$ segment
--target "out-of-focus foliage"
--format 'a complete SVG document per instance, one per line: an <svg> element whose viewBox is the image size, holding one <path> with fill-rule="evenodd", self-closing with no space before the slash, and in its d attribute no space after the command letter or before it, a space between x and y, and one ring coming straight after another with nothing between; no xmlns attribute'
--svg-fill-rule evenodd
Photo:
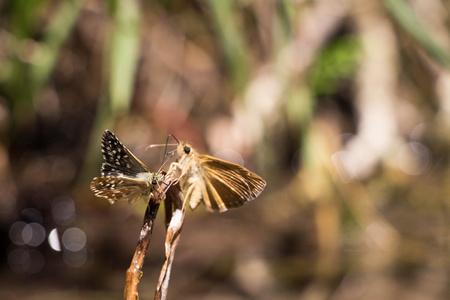
<svg viewBox="0 0 450 300"><path fill-rule="evenodd" d="M341 86L346 84L343 81L354 76L355 74L358 61L358 47L357 42L347 35L327 45L327 48L322 50L322 53L317 56L317 63L313 66L315 70L311 70L310 81L310 86L312 90L317 96L330 95L336 94Z"/></svg>
<svg viewBox="0 0 450 300"><path fill-rule="evenodd" d="M122 203L111 206L88 190L91 178L100 174L100 136L108 128L153 171L161 166L162 150L145 148L151 143L164 143L168 133L194 144L197 150L242 164L264 177L269 185L260 197L242 208L221 214L206 214L201 207L187 215L171 276L169 299L441 299L449 298L449 223L450 77L449 70L450 36L448 2L436 0L418 1L393 0L355 1L324 0L304 1L222 1L53 0L37 1L17 0L0 2L0 247L4 257L0 274L1 299L109 299L122 297L125 272L130 263L146 204L129 207ZM142 299L152 298L164 256L164 227L161 218L156 225L140 286Z"/></svg>

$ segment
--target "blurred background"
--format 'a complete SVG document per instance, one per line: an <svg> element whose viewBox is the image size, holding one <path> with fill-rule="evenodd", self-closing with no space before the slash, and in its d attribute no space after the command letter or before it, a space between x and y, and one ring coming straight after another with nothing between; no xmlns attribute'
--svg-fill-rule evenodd
<svg viewBox="0 0 450 300"><path fill-rule="evenodd" d="M101 162L100 142L103 131L109 129L153 171L161 166L162 148L145 149L149 144L164 143L168 134L192 143L199 153L206 153L245 165L268 181L262 196L241 208L221 214L208 214L202 206L187 213L171 276L168 299L449 299L450 201L450 21L448 0L391 0L377 1L315 0L223 0L164 1L110 0L32 1L0 1L0 295L2 299L121 299L128 267L136 245L145 209L145 202L132 207L124 203L109 204L105 199L95 198L88 186L93 177L100 175ZM161 206L139 287L141 299L152 299L164 257L164 212Z"/></svg>

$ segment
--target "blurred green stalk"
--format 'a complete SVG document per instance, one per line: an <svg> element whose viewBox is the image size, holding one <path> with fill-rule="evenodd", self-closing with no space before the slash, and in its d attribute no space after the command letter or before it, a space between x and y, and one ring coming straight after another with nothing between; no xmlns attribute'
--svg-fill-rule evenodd
<svg viewBox="0 0 450 300"><path fill-rule="evenodd" d="M100 140L103 132L106 128L114 130L114 125L117 117L129 112L132 101L135 84L136 72L138 65L140 54L140 47L141 41L140 28L141 12L138 0L110 0L109 4L112 11L113 19L113 29L111 35L111 39L105 50L106 55L106 72L110 72L104 76L109 78L107 94L104 94L99 101L95 122L90 141L90 148L87 155L85 167L82 172L82 177L88 177L90 173L89 168L100 163L94 163L100 158L98 150Z"/></svg>
<svg viewBox="0 0 450 300"><path fill-rule="evenodd" d="M68 38L77 19L80 11L84 3L84 0L68 0L60 2L61 3L50 22L45 34L40 50L34 60L34 62L31 68L31 86L34 97L39 92L50 76L54 68L64 41Z"/></svg>
<svg viewBox="0 0 450 300"><path fill-rule="evenodd" d="M35 40L36 28L40 21L43 13L48 6L48 1L25 1L17 0L12 3L10 15L10 28L13 44L10 58L3 61L1 80L2 87L11 103L11 108L13 116L13 124L18 122L28 115L32 113L34 101L53 72L63 44L69 36L85 0L69 0L60 2L54 11L39 41Z"/></svg>
<svg viewBox="0 0 450 300"><path fill-rule="evenodd" d="M140 9L137 0L119 0L114 3L115 8L114 21L114 27L112 35L110 58L110 78L109 87L110 111L113 116L129 111L132 98L139 57L140 43Z"/></svg>
<svg viewBox="0 0 450 300"><path fill-rule="evenodd" d="M239 91L241 91L245 88L250 76L249 72L250 68L248 60L245 54L250 52L245 47L243 31L238 20L238 10L236 7L236 1L230 0L208 0L209 7L211 8L213 21L215 24L221 44L227 63L227 67L232 77L235 88Z"/></svg>
<svg viewBox="0 0 450 300"><path fill-rule="evenodd" d="M424 47L427 52L446 68L450 70L450 56L437 44L435 42L425 28L421 21L415 13L411 8L405 1L399 0L383 0L384 4L387 9L392 15L397 22L415 39Z"/></svg>

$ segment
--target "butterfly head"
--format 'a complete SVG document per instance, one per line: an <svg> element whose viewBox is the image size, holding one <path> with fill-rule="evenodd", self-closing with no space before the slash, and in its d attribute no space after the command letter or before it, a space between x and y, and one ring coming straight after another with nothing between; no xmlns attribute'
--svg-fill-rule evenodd
<svg viewBox="0 0 450 300"><path fill-rule="evenodd" d="M163 173L159 172L154 172L156 173L151 173L152 175L150 179L149 178L149 182L153 187L153 188L157 187L164 181L165 177L165 175Z"/></svg>
<svg viewBox="0 0 450 300"><path fill-rule="evenodd" d="M191 156L194 152L194 151L191 145L185 142L180 142L177 147L177 153L180 158L182 157Z"/></svg>

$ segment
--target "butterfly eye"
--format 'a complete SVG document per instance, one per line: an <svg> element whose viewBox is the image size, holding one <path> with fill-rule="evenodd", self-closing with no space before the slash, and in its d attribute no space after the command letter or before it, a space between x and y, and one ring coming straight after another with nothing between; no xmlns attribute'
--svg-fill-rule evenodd
<svg viewBox="0 0 450 300"><path fill-rule="evenodd" d="M157 185L157 183L156 179L153 179L151 183L153 184L151 185Z"/></svg>
<svg viewBox="0 0 450 300"><path fill-rule="evenodd" d="M184 151L187 155L188 154L191 152L191 148L187 146L184 147Z"/></svg>

